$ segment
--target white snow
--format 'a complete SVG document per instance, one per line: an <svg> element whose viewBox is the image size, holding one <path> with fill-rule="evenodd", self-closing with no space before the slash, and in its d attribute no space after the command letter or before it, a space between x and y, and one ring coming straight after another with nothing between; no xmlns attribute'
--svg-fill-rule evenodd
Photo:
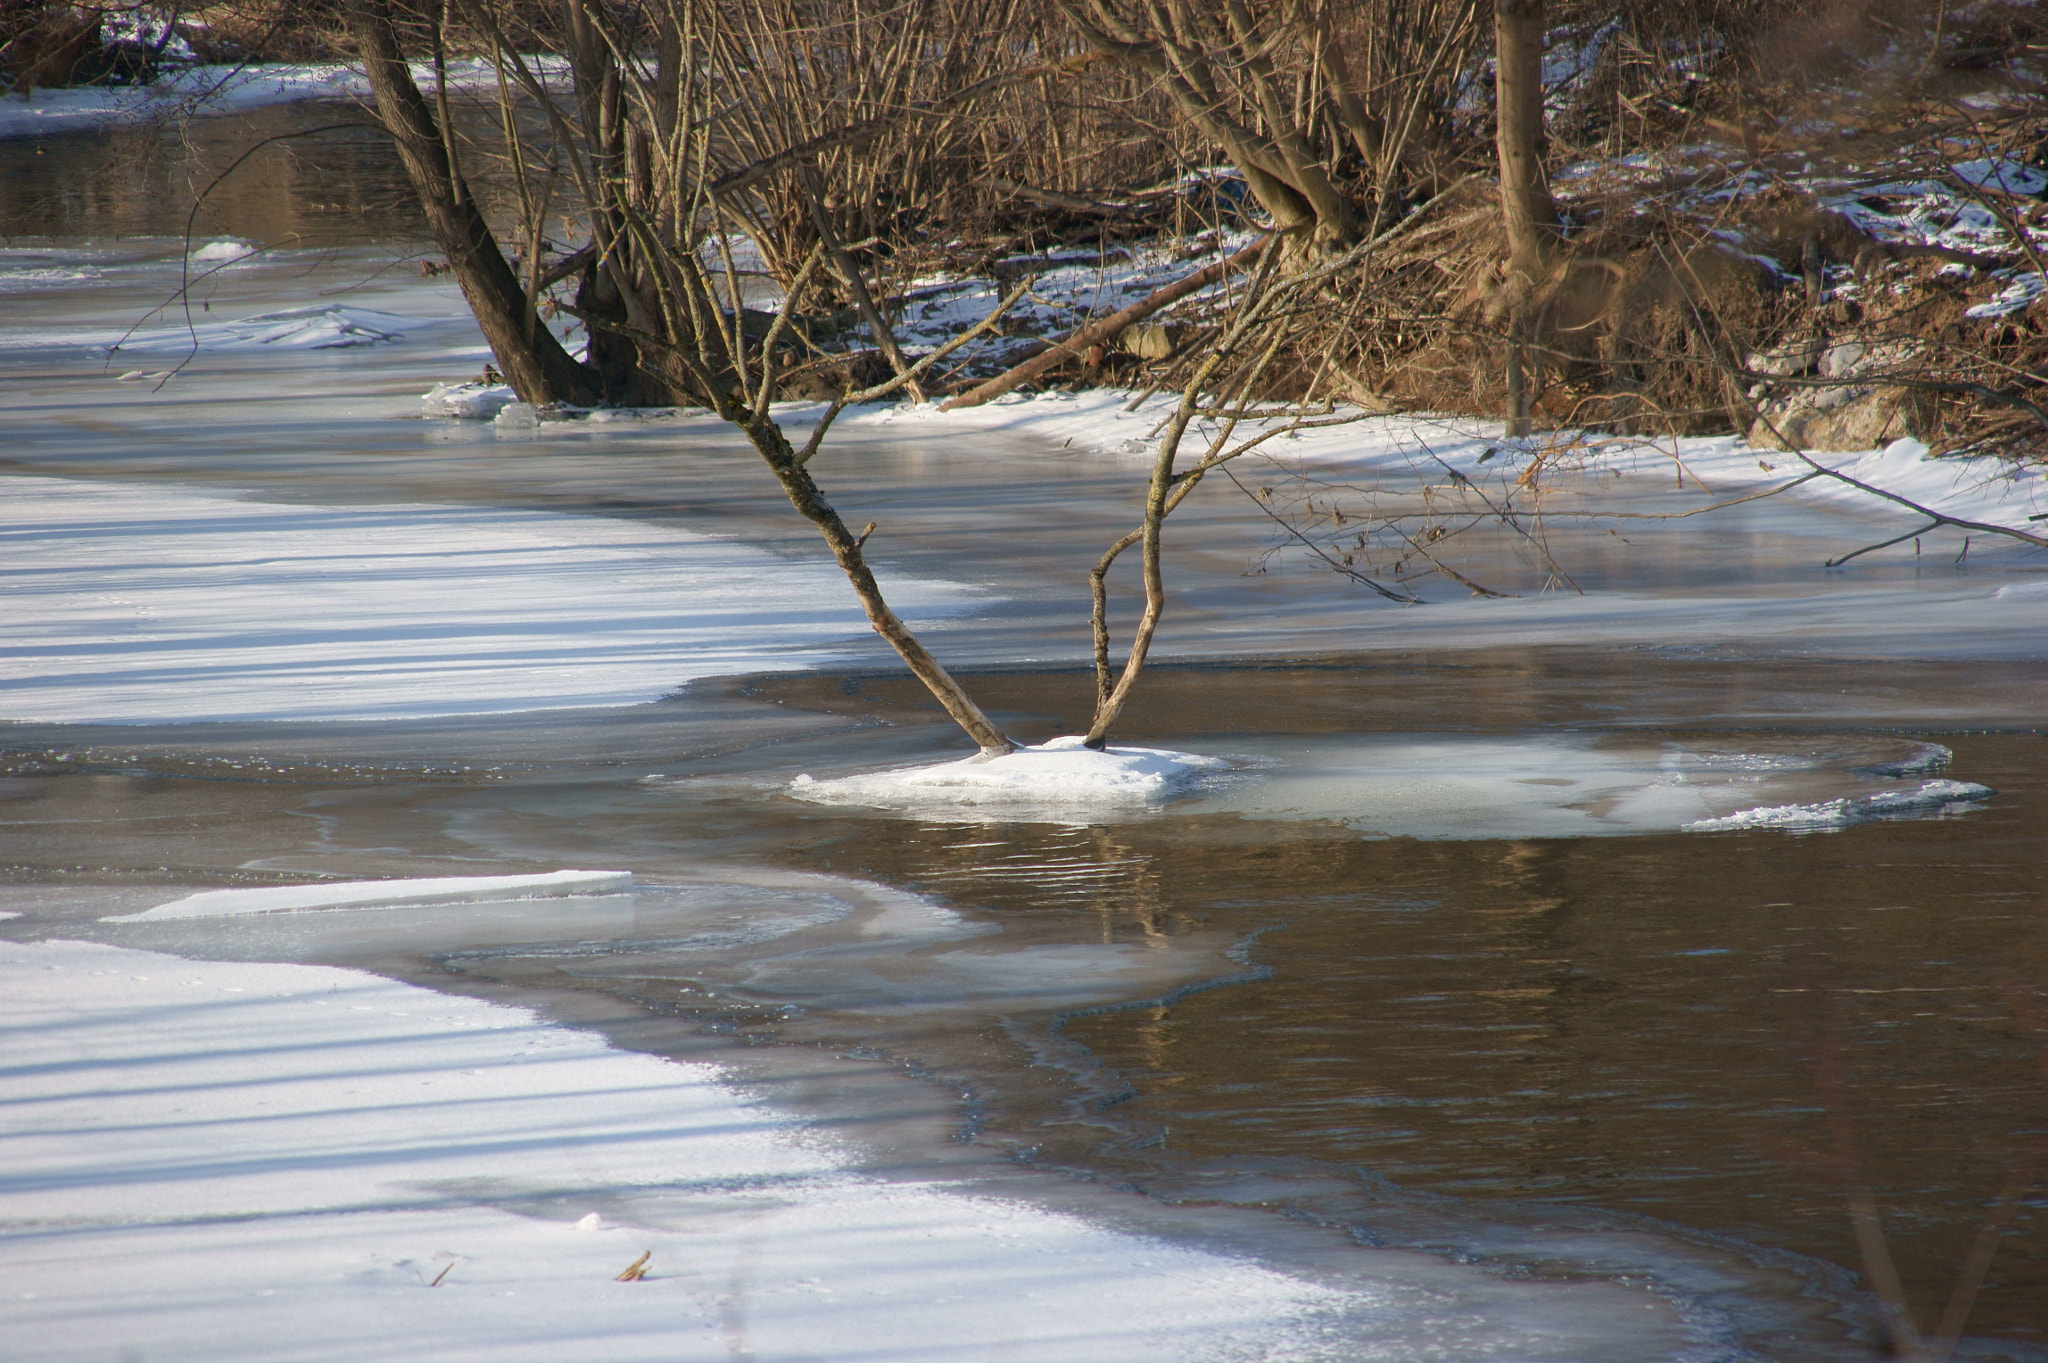
<svg viewBox="0 0 2048 1363"><path fill-rule="evenodd" d="M124 723L213 719L392 718L635 703L654 700L697 677L799 669L845 660L868 629L841 574L828 560L783 558L759 548L660 526L580 515L412 504L342 507L261 504L145 483L113 484L17 476L0 499L0 590L7 602L8 635L0 644L0 719ZM922 623L974 608L971 588L884 572L883 582L899 612Z"/></svg>
<svg viewBox="0 0 2048 1363"><path fill-rule="evenodd" d="M257 254L259 248L251 242L234 238L222 238L209 243L193 251L189 259L196 264L225 264L237 262Z"/></svg>
<svg viewBox="0 0 2048 1363"><path fill-rule="evenodd" d="M495 418L517 401L516 393L508 384L487 385L473 382L456 384L438 383L423 396L424 415L428 417L488 420Z"/></svg>
<svg viewBox="0 0 2048 1363"><path fill-rule="evenodd" d="M1470 1356L1555 1358L1573 1331L1443 1319L1447 1296L1403 1285L1316 1286L1265 1268L934 1183L879 1183L851 1173L839 1153L722 1085L713 1069L609 1050L598 1038L538 1023L530 1013L324 967L206 963L82 942L0 944L0 996L8 999L0 1142L0 1331L12 1356L53 1363L126 1357L161 1363L308 1363L367 1358L545 1363L564 1360L1016 1359L1058 1363L1414 1357L1408 1346L1461 1329L1482 1343ZM645 1253L645 1280L614 1281Z"/></svg>
<svg viewBox="0 0 2048 1363"><path fill-rule="evenodd" d="M101 921L126 922L228 916L321 909L384 908L602 894L631 890L632 872L614 871L562 870L537 874L401 879L206 891L189 895L139 913L111 916Z"/></svg>
<svg viewBox="0 0 2048 1363"><path fill-rule="evenodd" d="M2017 197L2036 198L2048 191L2048 172L2027 163L2008 158L1964 161L1953 166L1953 170L1959 179L1979 189L1997 192Z"/></svg>
<svg viewBox="0 0 2048 1363"><path fill-rule="evenodd" d="M1070 734L993 758L975 757L939 764L820 780L806 774L796 777L787 789L793 796L821 803L844 803L890 808L941 806L1026 805L1085 811L1104 805L1148 804L1178 792L1207 774L1230 767L1230 762L1212 756L1116 744L1099 751L1084 747L1084 736Z"/></svg>
<svg viewBox="0 0 2048 1363"><path fill-rule="evenodd" d="M2048 289L2048 279L2038 272L2016 274L1994 299L1967 308L1965 315L1972 318L2002 317L2025 310Z"/></svg>

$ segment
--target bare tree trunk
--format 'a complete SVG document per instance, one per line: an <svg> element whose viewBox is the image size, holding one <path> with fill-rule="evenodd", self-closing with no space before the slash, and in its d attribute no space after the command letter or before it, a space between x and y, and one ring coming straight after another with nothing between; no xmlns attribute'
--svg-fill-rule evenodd
<svg viewBox="0 0 2048 1363"><path fill-rule="evenodd" d="M854 590L874 630L891 645L952 718L980 748L984 757L1002 756L1015 750L1015 746L994 724L888 606L863 554L864 541L873 528L856 537L825 497L777 425L768 421L746 423L744 430L777 479L794 508L819 529Z"/></svg>
<svg viewBox="0 0 2048 1363"><path fill-rule="evenodd" d="M526 326L529 303L487 223L449 158L447 144L406 63L387 0L351 0L348 17L371 85L378 116L391 135L432 230L502 371L522 400L538 404L558 402L595 403L601 395L594 377L571 357L548 328Z"/></svg>
<svg viewBox="0 0 2048 1363"><path fill-rule="evenodd" d="M1512 267L1536 277L1546 264L1556 239L1557 215L1548 187L1544 165L1545 143L1541 70L1544 47L1544 0L1495 0L1497 145L1503 214Z"/></svg>
<svg viewBox="0 0 2048 1363"><path fill-rule="evenodd" d="M877 346L895 373L904 375L910 367L891 329L875 303L857 264L843 247L825 210L819 177L814 169L806 167L801 173L813 221L828 259L852 297L859 314L868 326ZM927 400L924 391L916 379L909 379L905 385L914 402L921 404ZM734 310L739 311L739 303L735 300Z"/></svg>
<svg viewBox="0 0 2048 1363"><path fill-rule="evenodd" d="M1532 389L1529 350L1534 295L1548 274L1557 239L1558 219L1544 167L1545 147L1542 74L1545 29L1543 0L1495 0L1497 147L1504 229L1510 251L1505 286L1510 335L1506 382L1509 392L1508 434L1528 435Z"/></svg>

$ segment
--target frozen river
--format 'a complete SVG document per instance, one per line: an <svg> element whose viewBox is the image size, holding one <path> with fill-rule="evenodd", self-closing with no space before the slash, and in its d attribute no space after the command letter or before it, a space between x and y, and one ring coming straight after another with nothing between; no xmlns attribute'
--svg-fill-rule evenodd
<svg viewBox="0 0 2048 1363"><path fill-rule="evenodd" d="M2031 550L1943 534L1827 572L1821 560L1912 528L1896 509L1795 493L1685 521L1555 522L1547 549L1584 592L1546 591L1526 544L1502 531L1464 566L1521 596L1477 601L1439 578L1420 607L1394 607L1285 546L1264 512L1227 485L1206 487L1170 529L1171 614L1119 739L1225 758L1227 768L1175 799L1086 804L796 800L789 784L953 757L965 748L863 626L823 552L746 449L697 418L529 423L423 419L421 393L475 375L487 357L453 294L364 250L276 255L215 275L186 315L141 317L176 281L175 246L144 239L96 248L22 246L0 257L0 535L7 545L0 692L6 941L83 940L210 961L350 966L444 993L527 1006L633 1051L715 1064L837 1138L863 1178L944 1181L1228 1255L1338 1295L1314 1343L1260 1344L1284 1357L1856 1358L1877 1338L1848 1201L1874 1198L1914 1314L1931 1330L1986 1223L1999 1243L1969 1322L1981 1357L2040 1358L2048 1348L2048 1212L2030 1182L2044 1090L2048 858L2043 855L2048 562ZM1035 743L1086 724L1086 568L1136 513L1149 416L1053 397L951 419L879 412L853 417L815 468L851 524L873 521L882 584L1009 733ZM630 892L456 905L108 922L207 889L564 869L631 871ZM1260 476L1411 485L1420 442L1479 481L1483 432L1384 422L1299 451ZM1556 483L1560 506L1681 511L1748 489L1727 449L1701 447L1690 485L1654 450ZM545 1220L569 1206L542 1193L475 1190L473 1203ZM617 1190L607 1214L657 1225L689 1218ZM1438 1304L1405 1314L1362 1304L1397 1280Z"/></svg>

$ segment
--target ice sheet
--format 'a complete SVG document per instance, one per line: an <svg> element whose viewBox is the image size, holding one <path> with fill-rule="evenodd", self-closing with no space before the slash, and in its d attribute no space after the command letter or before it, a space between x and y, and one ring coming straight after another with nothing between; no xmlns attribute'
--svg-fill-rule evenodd
<svg viewBox="0 0 2048 1363"><path fill-rule="evenodd" d="M344 63L280 64L200 65L165 70L152 84L136 87L35 88L0 100L0 138L45 136L190 116L236 112L291 103L322 101L357 101L370 95L367 80L359 67ZM450 89L494 87L497 78L492 63L481 59L451 59L447 64ZM411 67L414 81L427 91L437 88L433 66L418 62ZM526 60L548 76L562 70L560 59L528 56Z"/></svg>
<svg viewBox="0 0 2048 1363"><path fill-rule="evenodd" d="M563 870L529 875L447 877L339 882L296 886L204 891L133 914L112 916L102 921L128 922L346 908L380 908L601 894L631 889L632 872L616 871Z"/></svg>
<svg viewBox="0 0 2048 1363"><path fill-rule="evenodd" d="M0 945L0 994L9 1000L0 1156L0 1331L19 1355L53 1363L121 1356L228 1363L387 1358L552 1363L567 1357L615 1360L987 1359L1079 1363L1214 1359L1556 1359L1675 1357L1692 1346L1667 1306L1648 1293L1624 1319L1605 1284L1512 1284L1453 1266L1336 1286L940 1184L877 1182L849 1173L840 1154L723 1086L710 1068L608 1050L598 1038L537 1023L529 1013L330 968L192 962L152 953L62 941ZM1475 1316L1454 1290L1465 1279L1491 1312ZM643 1281L614 1281L637 1261Z"/></svg>
<svg viewBox="0 0 2048 1363"><path fill-rule="evenodd" d="M212 719L391 718L654 701L695 677L811 667L845 658L867 627L838 568L666 527L584 516L424 505L330 507L263 504L158 486L11 477L0 510L0 591L7 598L8 637L0 649L0 719L141 722ZM900 613L925 623L974 608L970 588L893 574L881 565L882 584Z"/></svg>
<svg viewBox="0 0 2048 1363"><path fill-rule="evenodd" d="M1744 828L1838 828L1870 819L1944 817L1994 796L1988 787L1943 779L1900 789L1872 790L1877 783L1939 771L1950 757L1946 748L1893 738L1732 736L1710 743L1568 735L1390 734L1319 738L1232 735L1225 757L1119 748L1135 769L1157 766L1157 777L1125 776L1118 762L1069 769L1055 762L1080 742L1068 738L990 762L965 762L792 782L788 792L806 800L863 805L928 820L980 821L993 816L1047 823L1087 823L1218 814L1347 825L1364 836L1436 839L1602 836Z"/></svg>
<svg viewBox="0 0 2048 1363"><path fill-rule="evenodd" d="M319 349L345 348L400 341L417 320L400 315L335 304L321 304L219 321L201 320L188 327L184 325L156 326L135 332L107 348L116 357L134 354L158 355L184 352L269 347Z"/></svg>

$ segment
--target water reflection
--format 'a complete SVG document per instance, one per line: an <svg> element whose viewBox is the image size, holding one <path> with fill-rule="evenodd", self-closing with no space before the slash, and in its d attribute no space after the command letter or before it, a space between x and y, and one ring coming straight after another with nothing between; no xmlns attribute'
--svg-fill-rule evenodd
<svg viewBox="0 0 2048 1363"><path fill-rule="evenodd" d="M276 247L324 248L424 240L426 225L388 137L361 105L341 102L293 104L176 122L0 140L0 238L110 239L143 236L184 236L189 220L198 239L231 235ZM456 125L469 151L464 173L494 216L512 202L511 188L496 159L502 141L496 112L468 96L456 98ZM543 148L551 135L544 120L527 116L522 135Z"/></svg>

